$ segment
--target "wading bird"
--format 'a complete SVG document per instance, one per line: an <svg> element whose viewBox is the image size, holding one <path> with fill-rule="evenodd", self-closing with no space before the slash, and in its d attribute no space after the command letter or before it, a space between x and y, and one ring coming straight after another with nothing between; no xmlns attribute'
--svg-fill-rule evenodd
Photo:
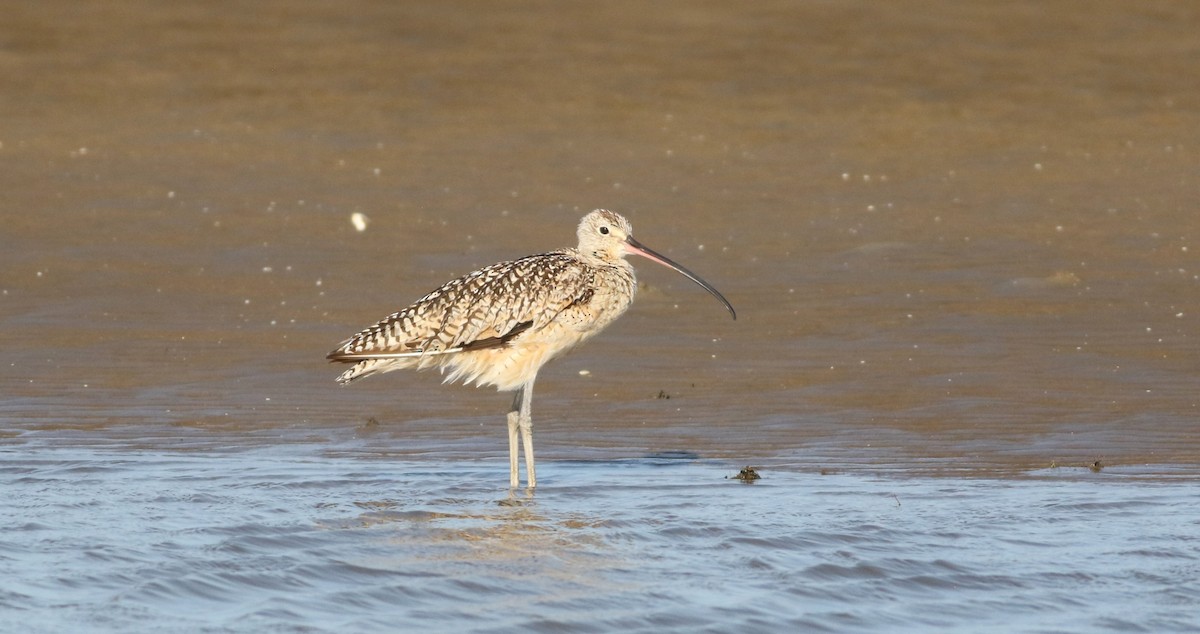
<svg viewBox="0 0 1200 634"><path fill-rule="evenodd" d="M344 384L365 376L399 369L436 367L447 373L445 382L495 386L499 391L517 391L507 417L510 453L510 486L519 487L518 434L523 444L528 488L536 487L531 414L532 390L538 371L544 364L601 331L630 307L636 291L635 271L624 256L636 254L678 271L720 300L736 320L734 308L716 289L683 267L634 240L631 225L625 218L609 210L596 210L584 216L577 229L578 246L491 265L444 284L422 298L341 343L327 358L332 361L354 364L336 379Z"/></svg>

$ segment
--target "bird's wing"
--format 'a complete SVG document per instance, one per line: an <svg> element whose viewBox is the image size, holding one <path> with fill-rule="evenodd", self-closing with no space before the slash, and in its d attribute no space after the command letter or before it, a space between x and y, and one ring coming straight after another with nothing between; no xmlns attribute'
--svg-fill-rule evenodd
<svg viewBox="0 0 1200 634"><path fill-rule="evenodd" d="M445 284L414 303L353 336L328 355L329 360L341 361L438 355L502 345L526 330L542 328L570 305L587 296L591 281L591 272L566 250L491 265Z"/></svg>

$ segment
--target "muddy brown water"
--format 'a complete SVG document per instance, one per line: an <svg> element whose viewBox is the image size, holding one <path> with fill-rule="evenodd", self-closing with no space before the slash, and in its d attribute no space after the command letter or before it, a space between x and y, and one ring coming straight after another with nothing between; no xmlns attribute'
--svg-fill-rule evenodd
<svg viewBox="0 0 1200 634"><path fill-rule="evenodd" d="M1198 629L1196 465L1200 456L1200 83L1200 10L1185 2L928 2L407 3L28 3L7 9L0 32L0 627L28 631L666 630L977 631L1164 631ZM738 307L738 321L689 281L637 260L643 287L632 310L601 336L541 372L534 401L541 486L533 497L506 493L505 394L439 384L436 375L393 374L339 389L322 356L340 340L449 279L488 263L572 244L577 219L596 206L624 212L640 240L703 275ZM734 478L748 464L763 476L751 485Z"/></svg>

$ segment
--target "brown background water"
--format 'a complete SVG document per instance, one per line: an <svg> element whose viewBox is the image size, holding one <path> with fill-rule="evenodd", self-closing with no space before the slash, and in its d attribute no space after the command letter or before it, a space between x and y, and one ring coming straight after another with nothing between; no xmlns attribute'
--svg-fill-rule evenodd
<svg viewBox="0 0 1200 634"><path fill-rule="evenodd" d="M331 553L357 553L364 536L345 527L363 519L374 540L412 542L396 557L430 557L436 543L462 557L460 577L426 569L422 596L400 622L483 629L436 580L490 577L494 568L470 569L476 539L504 545L501 526L546 526L570 532L568 559L640 545L624 555L662 557L656 572L604 572L613 583L646 583L650 597L694 567L693 581L655 621L651 604L587 588L592 605L527 603L498 628L629 611L629 620L591 620L602 628L695 628L688 606L710 605L725 583L708 548L733 550L723 564L766 581L702 618L714 626L923 629L922 612L872 612L880 587L921 575L957 587L986 577L984 560L968 565L921 537L953 518L964 486L981 548L1042 560L990 532L989 500L1012 512L1011 527L1095 528L1057 523L1081 486L1127 520L1107 526L1114 542L1144 543L1142 513L1179 518L1195 534L1192 480L1200 456L1200 9L1184 2L34 3L9 7L0 26L0 448L13 528L2 563L21 582L0 583L6 624L157 630L181 612L191 628L344 627L335 609L251 618L254 583L213 577L164 593L146 587L232 560L177 557L192 530L305 555L264 594L301 602ZM627 214L641 241L675 258L719 287L740 311L731 323L720 307L686 280L640 264L644 285L637 304L600 338L543 371L534 403L544 489L513 511L543 515L493 521L506 469L502 415L509 398L489 391L440 386L435 375L389 375L339 390L322 356L340 340L442 282L489 262L569 245L586 211L607 206ZM827 581L811 568L829 563L765 557L814 548L789 530L810 531L819 542L821 515L752 521L768 508L818 508L854 544L855 504L890 494L882 475L937 508L873 544L930 565L919 571L876 560L848 577L866 584L819 600L788 584ZM1100 551L1135 580L1115 596L1085 591L1096 578L1036 577L1013 572L1015 588L1080 597L1079 604L1032 609L1031 627L1075 618L1158 589L1193 584L1200 553L1187 528L1150 538L1156 548ZM287 488L294 480L321 492L275 521L228 488ZM968 626L1014 601L1011 595L950 595L945 626ZM47 544L126 534L98 550L114 556L58 560L59 573L40 573ZM513 551L504 573L539 581L591 574L567 565L546 578L536 539ZM101 519L176 517L155 533L84 520L95 512L78 498L112 502ZM377 627L408 586L388 578L356 627ZM745 464L764 465L776 483L729 490L723 477ZM714 512L747 491L771 491L745 516ZM381 498L429 514L372 521ZM703 535L663 532L658 516L707 525ZM1125 626L1181 627L1153 606ZM142 479L163 480L168 502L138 494ZM52 605L80 607L78 622L53 622ZM196 607L210 583L225 611ZM293 523L335 543L306 543ZM751 619L744 610L759 597L769 609ZM470 517L470 527L439 524L436 518ZM1194 585L1170 605L1196 604ZM1082 621L1092 627L1127 629L1118 621ZM499 601L504 583L477 590Z"/></svg>

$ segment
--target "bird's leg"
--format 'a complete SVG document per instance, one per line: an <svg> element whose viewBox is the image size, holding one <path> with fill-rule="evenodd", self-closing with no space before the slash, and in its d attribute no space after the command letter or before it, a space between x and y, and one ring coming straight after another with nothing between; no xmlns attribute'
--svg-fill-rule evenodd
<svg viewBox="0 0 1200 634"><path fill-rule="evenodd" d="M521 399L519 419L519 426L523 440L526 466L527 486L532 490L536 485L535 463L533 447L531 410L533 386L536 374L523 386L519 395Z"/></svg>
<svg viewBox="0 0 1200 634"><path fill-rule="evenodd" d="M519 476L518 455L519 451L518 438L520 415L520 410L523 400L523 394L526 389L523 385L515 394L511 410L507 415L510 452L510 487L516 489L519 485Z"/></svg>

